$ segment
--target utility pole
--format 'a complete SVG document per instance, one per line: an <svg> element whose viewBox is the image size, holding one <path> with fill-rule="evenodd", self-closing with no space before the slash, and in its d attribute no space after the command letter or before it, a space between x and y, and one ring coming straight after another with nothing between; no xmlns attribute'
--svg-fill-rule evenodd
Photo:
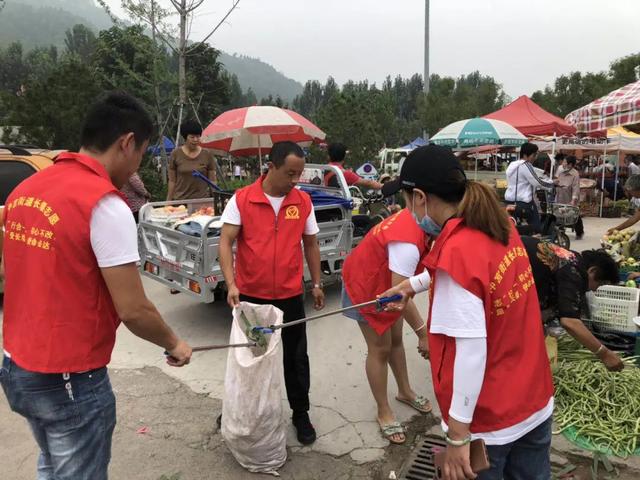
<svg viewBox="0 0 640 480"><path fill-rule="evenodd" d="M175 139L175 145L178 145L184 107L187 101L186 84L186 41L187 17L188 13L187 6L187 0L182 0L178 8L177 2L172 2L177 9L180 17L179 32L179 41L178 52L179 62L178 69L179 97L178 120L177 130Z"/></svg>
<svg viewBox="0 0 640 480"><path fill-rule="evenodd" d="M429 24L429 20L430 0L425 0L425 32L424 55L424 90L425 94L429 93L430 74L429 63Z"/></svg>
<svg viewBox="0 0 640 480"><path fill-rule="evenodd" d="M429 20L430 0L425 0L425 27L424 35L425 33L424 52L424 69L423 78L424 90L425 102L427 96L429 92L430 84L429 54ZM429 134L423 127L423 139L428 142L429 139Z"/></svg>

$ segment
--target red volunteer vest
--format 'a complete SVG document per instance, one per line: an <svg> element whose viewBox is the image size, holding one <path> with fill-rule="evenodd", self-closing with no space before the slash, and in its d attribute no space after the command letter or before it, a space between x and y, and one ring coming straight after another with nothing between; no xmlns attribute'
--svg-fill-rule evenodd
<svg viewBox="0 0 640 480"><path fill-rule="evenodd" d="M301 243L306 221L313 208L309 195L295 188L286 196L276 218L274 211L262 188L263 177L252 184L236 192L236 201L243 222L238 236L235 261L236 284L241 293L248 296L264 299L287 299L303 293L303 255Z"/></svg>
<svg viewBox="0 0 640 480"><path fill-rule="evenodd" d="M484 381L470 429L474 433L490 432L513 426L545 407L553 395L553 383L545 347L538 300L530 263L517 231L514 226L507 247L477 230L466 227L461 219L452 219L446 224L425 261L433 279L431 295L436 287L435 270L445 270L457 283L484 301L487 336L487 357ZM434 388L443 418L447 423L453 390L453 373L455 354L455 339L446 335L429 333L431 364Z"/></svg>
<svg viewBox="0 0 640 480"><path fill-rule="evenodd" d="M346 259L342 271L344 286L349 297L354 304L363 303L374 299L380 294L391 288L391 272L389 268L388 252L387 247L390 242L402 242L414 244L418 247L421 259L427 252L427 237L417 224L411 214L406 208L386 219L369 231L363 240L349 255ZM375 306L359 309L360 313L380 336L401 317L401 312L377 312ZM419 265L416 274L424 268Z"/></svg>
<svg viewBox="0 0 640 480"><path fill-rule="evenodd" d="M104 167L91 157L73 153L64 153L58 156L54 165L26 179L12 192L6 203L4 255L6 277L5 286L3 335L5 348L20 367L31 371L45 373L79 372L103 367L109 363L119 320L90 243L90 220L93 208L100 199L110 192L117 192Z"/></svg>

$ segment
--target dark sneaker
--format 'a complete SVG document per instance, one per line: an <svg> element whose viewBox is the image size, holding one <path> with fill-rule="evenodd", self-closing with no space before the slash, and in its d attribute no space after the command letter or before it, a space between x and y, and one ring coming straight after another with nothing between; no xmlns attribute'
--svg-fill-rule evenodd
<svg viewBox="0 0 640 480"><path fill-rule="evenodd" d="M292 422L297 432L297 438L300 443L304 445L309 445L315 442L316 438L316 433L315 429L311 423L309 417L308 412L294 412L292 418Z"/></svg>
<svg viewBox="0 0 640 480"><path fill-rule="evenodd" d="M576 240L582 240L584 235L585 234L576 234Z"/></svg>

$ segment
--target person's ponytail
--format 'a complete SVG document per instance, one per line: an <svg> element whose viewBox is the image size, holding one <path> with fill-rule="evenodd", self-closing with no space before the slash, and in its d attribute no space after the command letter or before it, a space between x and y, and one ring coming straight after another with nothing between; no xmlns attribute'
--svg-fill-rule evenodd
<svg viewBox="0 0 640 480"><path fill-rule="evenodd" d="M464 195L458 206L457 216L464 219L467 226L481 231L493 239L505 245L508 244L511 231L511 224L505 210L500 204L496 193L488 186L476 181L468 181L466 186Z"/></svg>

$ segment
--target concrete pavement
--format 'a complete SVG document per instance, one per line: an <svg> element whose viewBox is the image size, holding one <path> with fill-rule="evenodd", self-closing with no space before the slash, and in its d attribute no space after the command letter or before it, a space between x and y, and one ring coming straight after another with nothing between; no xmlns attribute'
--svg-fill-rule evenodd
<svg viewBox="0 0 640 480"><path fill-rule="evenodd" d="M288 430L288 444L296 452L313 451L338 456L349 454L357 462L377 460L383 456L388 442L381 438L376 420L376 409L364 372L366 346L356 322L337 314L308 324L307 329L311 370L311 416L319 437L314 445L302 448L295 438L295 431L291 425ZM220 400L223 396L227 351L197 352L188 368L178 369L167 366L160 350L136 338L125 328L120 328L111 368L140 368L146 366L154 366L183 382L195 392L205 393ZM145 288L171 326L193 345L224 342L228 339L231 322L230 309L224 304L199 304L184 294L169 296L166 288L145 279ZM410 376L414 390L435 402L430 384L431 380L428 363L418 355L416 335L405 327L405 342ZM327 289L327 310L341 309L339 289L335 286ZM407 421L417 412L406 405L392 401L399 421ZM389 392L392 399L396 392L395 382L390 374ZM426 309L426 294L419 300L422 309ZM283 390L283 401L286 413L290 411ZM312 305L307 303L307 313L313 312Z"/></svg>

